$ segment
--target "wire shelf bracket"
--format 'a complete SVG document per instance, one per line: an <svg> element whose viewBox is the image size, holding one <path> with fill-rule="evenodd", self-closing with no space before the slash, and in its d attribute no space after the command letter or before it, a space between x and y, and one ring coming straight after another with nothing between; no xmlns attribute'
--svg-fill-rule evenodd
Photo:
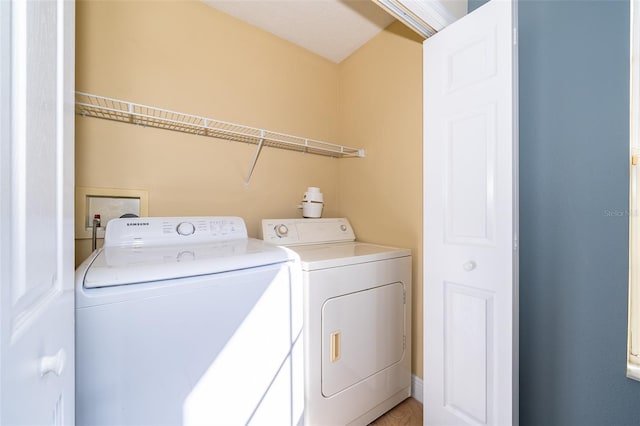
<svg viewBox="0 0 640 426"><path fill-rule="evenodd" d="M246 180L245 181L245 187L247 187L248 189L250 179L251 179L254 169L262 149L264 142L264 132L262 132L262 138L261 138L257 148Z"/></svg>
<svg viewBox="0 0 640 426"><path fill-rule="evenodd" d="M257 149L245 183L247 188L263 146L337 158L360 158L365 157L365 149L358 149L322 141L265 130L194 115L183 113L77 91L75 99L75 113L81 116L97 118L186 133L256 145Z"/></svg>

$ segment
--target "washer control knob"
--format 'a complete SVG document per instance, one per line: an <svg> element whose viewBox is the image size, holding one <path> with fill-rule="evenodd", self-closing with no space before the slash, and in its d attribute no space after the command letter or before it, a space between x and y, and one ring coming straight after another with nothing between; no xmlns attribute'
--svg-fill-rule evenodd
<svg viewBox="0 0 640 426"><path fill-rule="evenodd" d="M192 235L195 231L195 227L193 223L187 222L182 222L177 225L176 230L179 235L185 236Z"/></svg>
<svg viewBox="0 0 640 426"><path fill-rule="evenodd" d="M340 226L340 230L344 232L348 231L347 230L347 226L345 224L341 224Z"/></svg>
<svg viewBox="0 0 640 426"><path fill-rule="evenodd" d="M275 231L277 236L281 238L286 236L288 234L288 230L289 231L287 226L283 224L282 224L275 226Z"/></svg>

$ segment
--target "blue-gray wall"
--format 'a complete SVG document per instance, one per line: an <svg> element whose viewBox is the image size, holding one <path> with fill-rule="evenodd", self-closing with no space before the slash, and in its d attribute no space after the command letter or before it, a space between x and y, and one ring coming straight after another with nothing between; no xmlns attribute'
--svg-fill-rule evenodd
<svg viewBox="0 0 640 426"><path fill-rule="evenodd" d="M628 199L629 1L583 1L521 0L519 4L520 154L520 420L522 426L640 425L640 383L625 378L628 268ZM481 2L472 0L472 8Z"/></svg>

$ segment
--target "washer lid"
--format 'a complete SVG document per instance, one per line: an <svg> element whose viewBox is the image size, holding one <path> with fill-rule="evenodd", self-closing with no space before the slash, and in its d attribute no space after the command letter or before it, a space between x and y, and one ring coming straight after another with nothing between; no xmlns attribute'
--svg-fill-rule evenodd
<svg viewBox="0 0 640 426"><path fill-rule="evenodd" d="M101 249L89 267L84 279L84 288L103 287L181 278L226 272L285 262L292 259L296 256L286 249L268 244L260 240L250 238L197 244L181 245L123 246L114 246Z"/></svg>
<svg viewBox="0 0 640 426"><path fill-rule="evenodd" d="M408 249L398 248L358 242L346 242L344 243L320 244L290 247L290 249L298 253L301 259L302 270L309 271L344 266L354 264L377 261L402 257L410 256L412 252Z"/></svg>

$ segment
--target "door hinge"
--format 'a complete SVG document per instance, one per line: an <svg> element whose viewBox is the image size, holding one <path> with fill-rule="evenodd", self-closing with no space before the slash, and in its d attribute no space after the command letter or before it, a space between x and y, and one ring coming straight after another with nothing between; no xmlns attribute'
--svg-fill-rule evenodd
<svg viewBox="0 0 640 426"><path fill-rule="evenodd" d="M406 304L406 291L407 290L403 289L403 304Z"/></svg>
<svg viewBox="0 0 640 426"><path fill-rule="evenodd" d="M517 40L517 36L518 32L517 33L517 28L512 28L512 35L513 45L516 46L517 46L518 42Z"/></svg>
<svg viewBox="0 0 640 426"><path fill-rule="evenodd" d="M403 350L406 350L406 337L407 336L403 335Z"/></svg>
<svg viewBox="0 0 640 426"><path fill-rule="evenodd" d="M634 166L636 166L638 162L638 158L637 154L633 154L631 160L631 164Z"/></svg>

